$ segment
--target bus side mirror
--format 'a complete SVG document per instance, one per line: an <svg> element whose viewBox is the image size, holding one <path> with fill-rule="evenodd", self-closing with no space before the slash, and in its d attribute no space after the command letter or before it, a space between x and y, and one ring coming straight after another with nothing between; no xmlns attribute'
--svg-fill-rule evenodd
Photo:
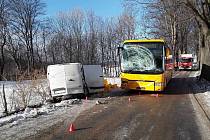
<svg viewBox="0 0 210 140"><path fill-rule="evenodd" d="M120 55L120 53L123 48L124 47L117 47L117 55Z"/></svg>
<svg viewBox="0 0 210 140"><path fill-rule="evenodd" d="M170 49L168 48L166 48L166 57L169 57L170 53Z"/></svg>

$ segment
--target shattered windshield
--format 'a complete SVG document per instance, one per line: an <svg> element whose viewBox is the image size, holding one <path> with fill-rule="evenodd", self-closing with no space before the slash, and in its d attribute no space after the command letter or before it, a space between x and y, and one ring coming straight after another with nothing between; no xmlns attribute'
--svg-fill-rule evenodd
<svg viewBox="0 0 210 140"><path fill-rule="evenodd" d="M123 46L122 55L122 71L125 72L143 72L145 73L152 72L156 73L164 71L163 70L163 56L162 58L163 50L163 43L137 43L133 44L126 44Z"/></svg>

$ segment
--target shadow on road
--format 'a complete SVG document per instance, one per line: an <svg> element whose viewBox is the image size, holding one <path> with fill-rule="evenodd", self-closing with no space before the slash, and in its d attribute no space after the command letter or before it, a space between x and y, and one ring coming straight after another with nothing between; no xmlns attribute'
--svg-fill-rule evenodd
<svg viewBox="0 0 210 140"><path fill-rule="evenodd" d="M201 93L209 92L210 90L210 82L202 79L200 80L196 79L194 82L193 86L192 84L193 92L194 94Z"/></svg>
<svg viewBox="0 0 210 140"><path fill-rule="evenodd" d="M94 127L87 127L83 128L78 128L74 130L77 131L85 130L93 128Z"/></svg>
<svg viewBox="0 0 210 140"><path fill-rule="evenodd" d="M194 93L195 94L200 93L204 93L208 91L210 91L210 82L204 81L200 81L195 77L188 77L186 78L173 78L168 85L163 93L166 94L173 94L171 95L178 94L190 94Z"/></svg>

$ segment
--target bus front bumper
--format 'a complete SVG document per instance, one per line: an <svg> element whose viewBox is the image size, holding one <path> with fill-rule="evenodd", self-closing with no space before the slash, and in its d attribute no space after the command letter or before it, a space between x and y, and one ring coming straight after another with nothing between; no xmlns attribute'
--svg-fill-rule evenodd
<svg viewBox="0 0 210 140"><path fill-rule="evenodd" d="M152 81L141 81L133 80L123 81L122 79L121 84L121 88L124 89L138 90L145 91L163 91L165 86L164 83Z"/></svg>

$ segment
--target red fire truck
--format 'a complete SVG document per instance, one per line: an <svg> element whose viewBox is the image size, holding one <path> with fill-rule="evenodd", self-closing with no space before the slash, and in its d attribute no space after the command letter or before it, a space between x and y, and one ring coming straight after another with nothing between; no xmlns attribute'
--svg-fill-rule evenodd
<svg viewBox="0 0 210 140"><path fill-rule="evenodd" d="M191 54L180 54L179 59L178 65L179 69L192 69L193 65L193 55Z"/></svg>

